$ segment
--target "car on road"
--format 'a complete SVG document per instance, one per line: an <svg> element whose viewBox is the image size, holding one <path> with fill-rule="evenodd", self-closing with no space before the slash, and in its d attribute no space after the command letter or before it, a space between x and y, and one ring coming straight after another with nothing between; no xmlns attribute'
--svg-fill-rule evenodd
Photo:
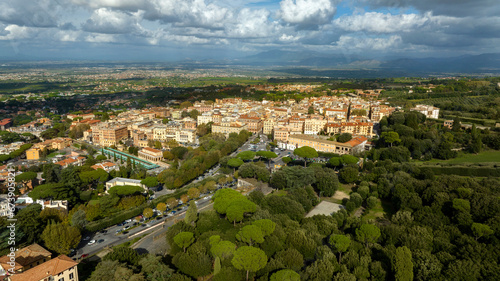
<svg viewBox="0 0 500 281"><path fill-rule="evenodd" d="M96 240L92 240L88 242L88 245L92 245L97 242L96 241Z"/></svg>
<svg viewBox="0 0 500 281"><path fill-rule="evenodd" d="M101 243L105 241L104 239L101 239L97 240L97 243Z"/></svg>
<svg viewBox="0 0 500 281"><path fill-rule="evenodd" d="M121 232L122 230L123 229L118 229L118 231L117 229L115 233L117 234Z"/></svg>
<svg viewBox="0 0 500 281"><path fill-rule="evenodd" d="M122 229L124 230L128 230L130 227L131 226L126 226Z"/></svg>
<svg viewBox="0 0 500 281"><path fill-rule="evenodd" d="M76 255L77 251L75 249L71 249L69 255L68 253L68 257L72 257Z"/></svg>

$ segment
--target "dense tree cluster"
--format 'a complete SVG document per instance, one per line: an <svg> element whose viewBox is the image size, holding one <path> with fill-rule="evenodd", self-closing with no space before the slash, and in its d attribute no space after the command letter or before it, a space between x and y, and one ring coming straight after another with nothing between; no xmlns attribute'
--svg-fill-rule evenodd
<svg viewBox="0 0 500 281"><path fill-rule="evenodd" d="M239 147L247 140L250 135L247 131L243 131L238 134L230 134L226 141L225 136L218 134L208 134L200 138L200 147L193 149L187 149L183 147L177 150L171 151L176 160L170 168L164 171L158 176L158 180L168 188L173 189L180 187L204 173L206 169L210 168L219 162L220 158L225 156L236 150Z"/></svg>

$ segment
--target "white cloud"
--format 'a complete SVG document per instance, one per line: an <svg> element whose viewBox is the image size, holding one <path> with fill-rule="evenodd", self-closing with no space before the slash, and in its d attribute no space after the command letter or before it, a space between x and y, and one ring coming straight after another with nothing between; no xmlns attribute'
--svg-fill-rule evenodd
<svg viewBox="0 0 500 281"><path fill-rule="evenodd" d="M134 10L143 9L148 5L148 0L71 0L71 2L77 5L82 6L86 6L93 9L106 8L113 8L125 10Z"/></svg>
<svg viewBox="0 0 500 281"><path fill-rule="evenodd" d="M284 0L280 2L280 8L278 15L287 23L303 25L318 25L328 23L334 15L336 11L336 6L339 1L335 0Z"/></svg>
<svg viewBox="0 0 500 281"><path fill-rule="evenodd" d="M23 26L19 26L14 24L10 24L5 27L3 32L4 36L0 36L0 40L12 40L25 39L34 37L37 33L37 32L36 28L29 27Z"/></svg>
<svg viewBox="0 0 500 281"><path fill-rule="evenodd" d="M334 20L334 24L338 27L343 29L343 30L356 32L360 31L380 33L408 32L414 29L422 26L431 21L432 15L428 13L424 15L412 14L407 14L395 15L376 12L369 12L364 14L345 16L343 16Z"/></svg>
<svg viewBox="0 0 500 281"><path fill-rule="evenodd" d="M95 10L90 19L85 22L82 27L83 30L91 32L111 34L119 34L132 33L137 31L141 29L138 23L141 17L142 11L134 14L118 11L114 11L107 8L101 8L96 10Z"/></svg>
<svg viewBox="0 0 500 281"><path fill-rule="evenodd" d="M254 38L261 37L259 38L267 37L271 36L274 32L276 28L276 23L269 22L269 11L264 9L258 10L242 9L238 15L234 23L228 23L226 27L228 37L237 38Z"/></svg>

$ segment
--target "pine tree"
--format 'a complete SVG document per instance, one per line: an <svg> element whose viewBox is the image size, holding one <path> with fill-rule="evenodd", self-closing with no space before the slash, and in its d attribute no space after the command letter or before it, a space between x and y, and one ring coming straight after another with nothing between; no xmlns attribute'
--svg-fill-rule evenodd
<svg viewBox="0 0 500 281"><path fill-rule="evenodd" d="M198 218L197 216L198 214L198 210L196 204L194 200L191 200L184 220L188 224L194 225Z"/></svg>

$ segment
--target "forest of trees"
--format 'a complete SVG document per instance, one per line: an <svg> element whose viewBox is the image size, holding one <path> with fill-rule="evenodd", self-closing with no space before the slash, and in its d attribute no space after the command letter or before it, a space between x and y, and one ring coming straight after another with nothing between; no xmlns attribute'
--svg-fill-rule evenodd
<svg viewBox="0 0 500 281"><path fill-rule="evenodd" d="M245 196L232 189L221 189L214 195L214 210L202 212L176 224L169 229L166 239L171 247L167 257L156 257L134 253L132 257L108 254L89 280L102 280L105 265L112 264L113 268L106 273L110 280L115 280L125 272L137 280L206 280L210 277L214 280L470 280L498 280L500 269L498 262L500 246L498 240L500 221L500 180L493 178L471 178L456 176L435 176L411 166L386 160L361 170L352 184L353 193L344 202L347 208L329 216L322 215L306 218L305 214L319 202L317 193L327 177L329 185L339 185L336 173L325 168L293 166L274 173L270 179L271 184L282 191L266 195L257 190ZM355 210L361 207L368 210L381 200L386 209L385 215L376 220L357 216ZM151 274L145 264L137 261L155 258L163 276L159 279Z"/></svg>

